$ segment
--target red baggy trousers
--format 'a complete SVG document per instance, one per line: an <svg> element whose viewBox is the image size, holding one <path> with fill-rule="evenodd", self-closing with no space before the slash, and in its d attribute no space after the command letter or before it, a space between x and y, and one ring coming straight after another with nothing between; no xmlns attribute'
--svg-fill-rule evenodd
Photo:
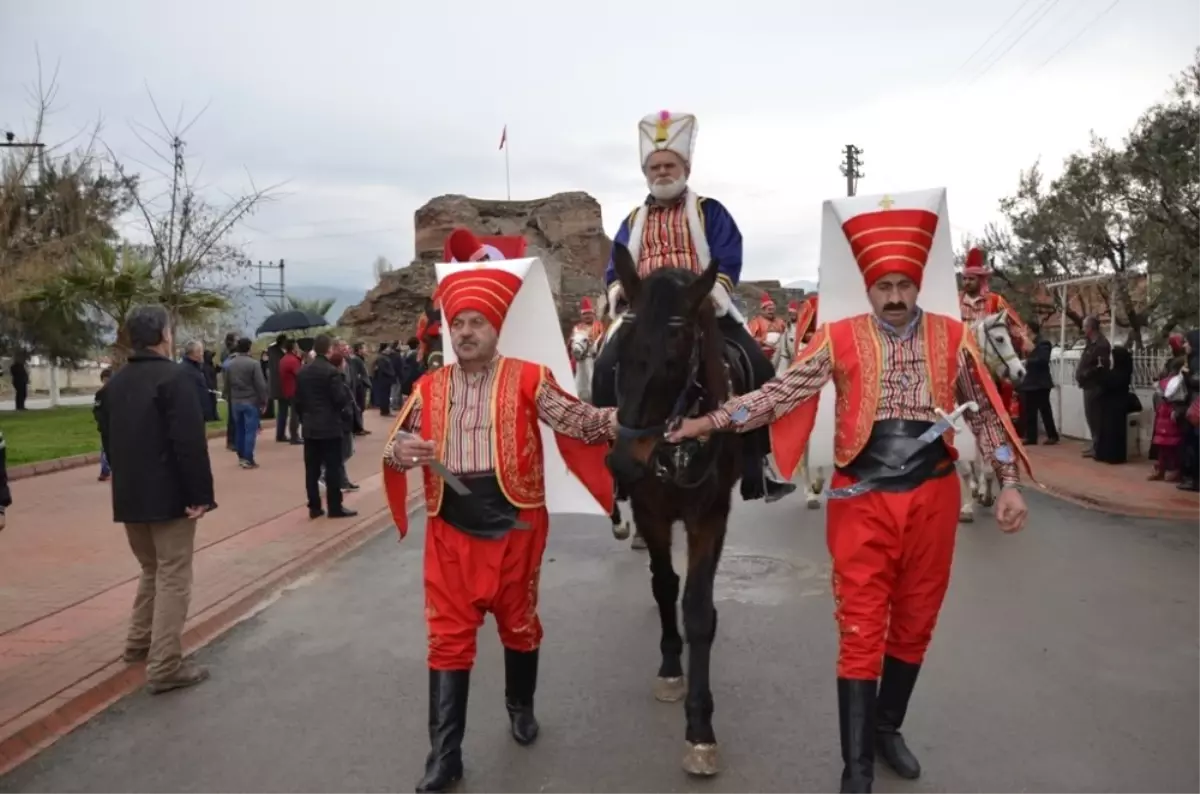
<svg viewBox="0 0 1200 794"><path fill-rule="evenodd" d="M901 493L869 492L860 496L827 501L827 543L833 562L833 590L836 618L840 634L837 674L839 678L862 679L879 678L885 653L907 663L920 664L925 656L949 582L957 526L960 491L959 479L952 474L924 482L912 491ZM831 482L832 489L850 485L854 480L836 471Z"/></svg>
<svg viewBox="0 0 1200 794"><path fill-rule="evenodd" d="M476 635L488 611L494 615L502 644L508 649L530 651L539 648L543 633L537 611L540 570L548 533L548 514L544 508L520 511L519 518L531 527L526 530L511 530L499 539L484 539L467 534L436 517L428 519L424 561L425 609L428 633L428 667L435 670L470 670L476 655Z"/></svg>

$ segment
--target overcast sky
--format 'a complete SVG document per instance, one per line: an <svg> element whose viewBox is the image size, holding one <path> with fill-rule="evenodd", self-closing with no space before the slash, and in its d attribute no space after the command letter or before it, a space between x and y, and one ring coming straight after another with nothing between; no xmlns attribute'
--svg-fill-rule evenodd
<svg viewBox="0 0 1200 794"><path fill-rule="evenodd" d="M146 85L170 120L209 107L185 138L214 196L246 186L248 172L259 186L286 181L285 195L258 213L241 232L252 258L288 260L290 283L369 287L377 253L401 266L413 258L413 211L433 196L450 193L497 199L505 197L505 160L497 145L508 124L513 198L528 199L568 190L586 190L601 202L609 235L645 192L638 161L637 120L662 108L695 113L700 126L691 184L731 209L746 239L745 278L815 278L821 200L845 194L838 168L842 145L853 142L865 151L861 194L946 186L956 241L998 217L997 200L1014 189L1019 171L1039 157L1053 175L1064 155L1087 145L1089 130L1118 140L1166 89L1200 42L1200 4L1187 0L934 0L783 3L737 0L577 3L549 0L315 3L307 0L179 2L0 0L0 129L28 129L26 86L36 78L35 45L48 72L59 64L60 95L47 139L66 138L102 114L105 141L123 157L152 160L130 129L134 121L158 127Z"/></svg>

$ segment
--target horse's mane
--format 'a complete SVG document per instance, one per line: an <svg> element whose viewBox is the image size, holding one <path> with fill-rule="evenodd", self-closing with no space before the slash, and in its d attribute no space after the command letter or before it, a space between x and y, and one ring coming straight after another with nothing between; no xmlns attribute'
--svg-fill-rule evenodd
<svg viewBox="0 0 1200 794"><path fill-rule="evenodd" d="M698 277L695 273L677 268L659 268L641 280L639 305L636 310L638 326L648 331L660 331L678 316L680 296ZM723 357L723 337L718 327L712 302L705 299L694 319L697 328L701 333L701 375L707 398L717 404L705 407L710 410L728 397L727 381ZM644 356L651 366L664 366L669 352L656 333L646 333L638 342L638 354Z"/></svg>

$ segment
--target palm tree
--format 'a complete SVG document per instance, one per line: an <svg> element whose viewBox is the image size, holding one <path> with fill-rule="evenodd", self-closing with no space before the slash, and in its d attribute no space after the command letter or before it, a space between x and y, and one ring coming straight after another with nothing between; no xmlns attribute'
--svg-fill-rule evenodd
<svg viewBox="0 0 1200 794"><path fill-rule="evenodd" d="M300 298L290 294L284 299L265 300L266 306L273 313L277 313L292 310L296 310L314 314L323 317L330 311L336 302L335 298Z"/></svg>
<svg viewBox="0 0 1200 794"><path fill-rule="evenodd" d="M90 312L101 315L115 326L117 334L113 352L115 358L121 360L131 351L125 325L129 314L136 305L147 303L161 303L171 312L173 324L202 322L210 313L228 308L228 301L220 294L205 289L170 294L162 288L153 262L140 255L134 246L122 246L119 250L104 242L99 242L81 252L80 256L54 280L28 295L28 299L62 316L77 316Z"/></svg>

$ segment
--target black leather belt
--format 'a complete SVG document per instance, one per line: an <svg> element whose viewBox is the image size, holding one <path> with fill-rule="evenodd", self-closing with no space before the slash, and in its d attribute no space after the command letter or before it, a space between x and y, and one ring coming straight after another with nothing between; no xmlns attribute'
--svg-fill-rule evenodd
<svg viewBox="0 0 1200 794"><path fill-rule="evenodd" d="M875 423L866 446L850 464L838 470L856 479L860 486L870 486L857 489L887 492L904 492L912 490L927 480L943 477L953 472L954 466L947 447L940 437L932 442L922 441L919 437L933 426L933 422L906 420L882 420Z"/></svg>
<svg viewBox="0 0 1200 794"><path fill-rule="evenodd" d="M500 540L508 531L517 527L518 508L511 504L504 495L494 471L461 476L461 481L469 490L469 494L461 494L451 488L444 488L439 517L459 530L476 537Z"/></svg>

